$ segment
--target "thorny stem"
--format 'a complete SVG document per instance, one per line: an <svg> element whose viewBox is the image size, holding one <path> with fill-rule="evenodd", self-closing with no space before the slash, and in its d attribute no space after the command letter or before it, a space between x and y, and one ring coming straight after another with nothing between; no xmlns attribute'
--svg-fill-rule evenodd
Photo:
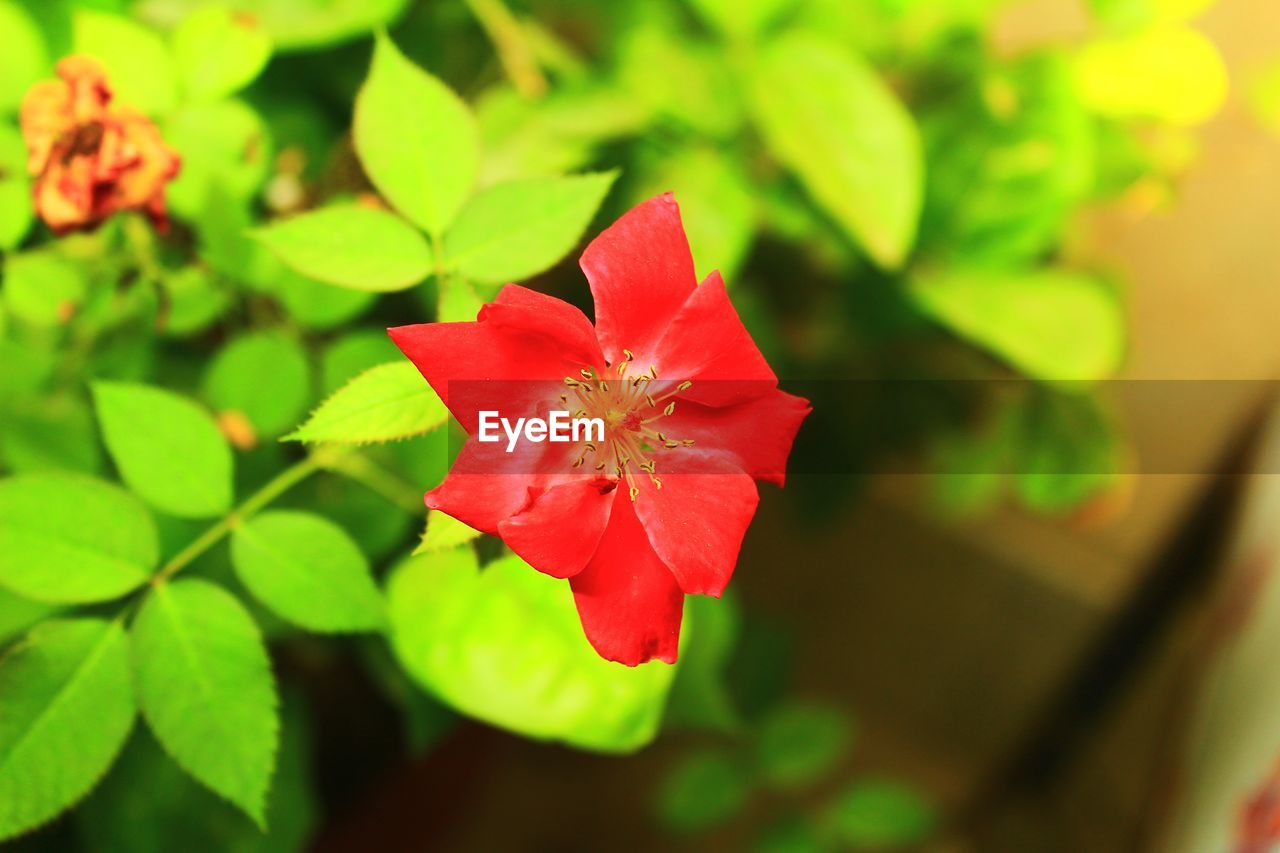
<svg viewBox="0 0 1280 853"><path fill-rule="evenodd" d="M547 82L538 65L525 32L521 23L500 0L467 0L467 5L493 43L505 72L519 93L528 98L541 97L547 91Z"/></svg>
<svg viewBox="0 0 1280 853"><path fill-rule="evenodd" d="M333 465L346 450L330 447L324 447L283 471L248 498L238 507L205 531L166 563L152 580L153 584L163 583L218 543L227 534L281 495L316 471Z"/></svg>

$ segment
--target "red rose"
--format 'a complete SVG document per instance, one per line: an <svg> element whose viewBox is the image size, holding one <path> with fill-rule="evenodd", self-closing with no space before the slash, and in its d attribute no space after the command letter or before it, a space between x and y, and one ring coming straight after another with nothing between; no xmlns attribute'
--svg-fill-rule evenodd
<svg viewBox="0 0 1280 853"><path fill-rule="evenodd" d="M596 304L595 327L577 307L516 285L509 285L470 322L424 324L390 329L390 334L452 411L469 436L445 482L425 496L427 505L501 539L536 569L569 580L587 638L603 657L632 666L654 658L675 662L684 594L720 595L732 575L741 541L758 502L755 479L783 483L786 460L799 425L810 410L808 401L778 390L776 378L733 309L718 272L699 285L675 200L668 194L640 204L594 240L580 259ZM508 453L508 441L478 441L480 413L490 409L512 419L563 410L604 422L604 440L562 443L523 441Z"/></svg>
<svg viewBox="0 0 1280 853"><path fill-rule="evenodd" d="M95 61L84 56L61 59L56 69L61 80L40 81L28 91L22 103L20 120L29 155L28 170L35 177L34 190L36 212L55 232L94 227L119 210L141 210L160 230L167 226L163 191L166 183L176 177L180 163L178 156L164 144L155 125L146 116L126 108L109 108L112 96L103 68Z"/></svg>

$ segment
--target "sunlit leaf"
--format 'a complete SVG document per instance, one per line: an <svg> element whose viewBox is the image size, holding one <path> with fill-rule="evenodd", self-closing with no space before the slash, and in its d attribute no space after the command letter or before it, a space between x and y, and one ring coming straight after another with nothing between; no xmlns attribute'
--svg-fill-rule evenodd
<svg viewBox="0 0 1280 853"><path fill-rule="evenodd" d="M177 178L166 188L166 197L175 212L186 219L201 220L215 198L222 204L231 198L241 203L252 197L265 179L271 163L271 139L261 117L243 101L231 99L186 106L177 111L165 124L165 139L182 155L182 166ZM212 195L215 186L222 192L217 196Z"/></svg>
<svg viewBox="0 0 1280 853"><path fill-rule="evenodd" d="M7 255L3 261L3 296L5 307L17 317L37 326L53 326L67 323L85 301L88 285L83 268L50 248L38 250Z"/></svg>
<svg viewBox="0 0 1280 853"><path fill-rule="evenodd" d="M34 216L29 180L27 174L27 153L24 141L17 129L5 123L0 123L0 251L7 251L16 247L28 231ZM0 20L0 28L5 25Z"/></svg>
<svg viewBox="0 0 1280 853"><path fill-rule="evenodd" d="M691 0L690 5L712 26L731 38L749 38L761 34L767 26L782 15L800 5L796 0Z"/></svg>
<svg viewBox="0 0 1280 853"><path fill-rule="evenodd" d="M256 15L233 12L219 6L206 6L195 11L186 17L173 33L173 49L178 70L188 98L210 100L234 93L254 80L265 65L271 53L271 41Z"/></svg>
<svg viewBox="0 0 1280 853"><path fill-rule="evenodd" d="M271 37L277 49L295 51L307 50L332 45L364 35L378 27L391 24L408 5L409 0L229 0L222 4L240 13L251 15ZM136 0L136 14L162 25L175 26L193 10L208 5L207 0Z"/></svg>
<svg viewBox="0 0 1280 853"><path fill-rule="evenodd" d="M572 176L522 179L498 184L480 192L466 204L445 240L446 265L476 282L501 283L526 279L550 268L576 246L616 177L616 172Z"/></svg>
<svg viewBox="0 0 1280 853"><path fill-rule="evenodd" d="M98 382L93 385L94 400L105 442L126 484L155 507L179 517L203 517L221 514L230 508L232 497L232 453L211 417L193 402L169 391L140 384L109 382Z"/></svg>
<svg viewBox="0 0 1280 853"><path fill-rule="evenodd" d="M356 150L367 175L385 198L401 213L433 234L442 234L449 226L473 188L479 160L478 135L474 120L466 105L441 81L411 63L385 34L378 34L370 73L357 98L353 129Z"/></svg>
<svg viewBox="0 0 1280 853"><path fill-rule="evenodd" d="M771 151L800 178L809 192L882 267L895 268L903 264L915 240L922 199L923 163L920 138L912 117L870 66L846 48L813 35L792 34L768 45L754 71L753 100L756 121Z"/></svg>
<svg viewBox="0 0 1280 853"><path fill-rule="evenodd" d="M368 369L397 360L400 354L384 328L352 330L331 342L324 351L320 363L321 386L322 393L327 397L351 380Z"/></svg>
<svg viewBox="0 0 1280 853"><path fill-rule="evenodd" d="M629 752L649 742L655 736L675 668L655 661L632 669L600 659L583 634L568 584L534 570L515 557L501 558L480 571L470 547L415 556L394 571L387 588L394 648L402 664L420 684L463 713L529 737L563 741L582 748L610 752Z"/></svg>
<svg viewBox="0 0 1280 853"><path fill-rule="evenodd" d="M286 437L290 440L313 442L364 443L394 440L424 433L445 423L449 415L444 405L411 363L402 361L385 364L366 371L346 384L325 401L302 426Z"/></svg>
<svg viewBox="0 0 1280 853"><path fill-rule="evenodd" d="M0 648L8 645L11 640L25 633L30 628L58 611L58 606L21 597L0 586Z"/></svg>
<svg viewBox="0 0 1280 853"><path fill-rule="evenodd" d="M429 510L427 517L427 523L419 544L413 553L416 555L449 550L465 544L479 537L481 532L439 510Z"/></svg>
<svg viewBox="0 0 1280 853"><path fill-rule="evenodd" d="M158 585L151 591L134 621L131 634L132 659L141 711L164 749L192 776L245 811L261 827L265 825L266 794L275 763L278 736L277 697L270 664L259 630L241 604L224 590L204 580L187 579Z"/></svg>
<svg viewBox="0 0 1280 853"><path fill-rule="evenodd" d="M378 630L386 623L381 596L373 581L367 560L344 530L320 516L302 512L274 511L260 515L235 530L232 542L232 559L238 576L258 600L281 617L306 629L323 632L352 632Z"/></svg>
<svg viewBox="0 0 1280 853"><path fill-rule="evenodd" d="M58 603L102 601L117 597L143 583L159 560L157 533L151 516L137 499L112 484L79 475L53 472L15 476L0 481L0 585L33 600Z"/></svg>
<svg viewBox="0 0 1280 853"><path fill-rule="evenodd" d="M378 297L377 293L328 284L303 275L291 269L283 269L274 284L273 290L292 318L308 329L326 330L339 326L361 315L371 307Z"/></svg>
<svg viewBox="0 0 1280 853"><path fill-rule="evenodd" d="M921 275L910 289L920 307L952 331L1034 378L1065 381L1102 379L1115 373L1124 354L1125 330L1123 313L1115 294L1102 282L1089 275L1062 270L1036 270L1023 273L974 270Z"/></svg>
<svg viewBox="0 0 1280 853"><path fill-rule="evenodd" d="M0 114L17 111L29 87L42 78L50 75L52 68L43 37L36 23L21 5L10 0L0 0L0 33L4 33L4 49L0 53Z"/></svg>
<svg viewBox="0 0 1280 853"><path fill-rule="evenodd" d="M128 18L91 9L80 8L75 11L73 22L74 53L97 59L106 69L117 102L153 115L162 114L172 108L177 100L176 76L169 49L158 33Z"/></svg>
<svg viewBox="0 0 1280 853"><path fill-rule="evenodd" d="M0 434L0 458L14 474L52 470L71 471L95 475L101 470L103 458L91 409L79 396L64 394L28 400L5 413L5 429Z"/></svg>
<svg viewBox="0 0 1280 853"><path fill-rule="evenodd" d="M159 281L165 295L164 309L160 322L163 333L179 337L198 333L218 319L229 308L230 296L226 289L218 286L211 271L200 265L190 265L163 275Z"/></svg>
<svg viewBox="0 0 1280 853"><path fill-rule="evenodd" d="M1225 102L1229 86L1227 70L1218 48L1204 35L1189 27L1168 26L1091 42L1082 48L1076 57L1076 75L1080 96L1087 105L1100 114L1113 117L1153 119L1183 126L1199 125L1214 116Z"/></svg>
<svg viewBox="0 0 1280 853"><path fill-rule="evenodd" d="M278 332L257 332L240 336L220 350L207 369L203 384L203 396L217 412L237 412L246 417L260 437L276 437L295 425L312 398L312 379L307 355L296 340Z"/></svg>
<svg viewBox="0 0 1280 853"><path fill-rule="evenodd" d="M48 621L36 628L0 660L0 833L0 839L8 839L43 824L82 798L105 773L122 747L133 724L135 710L125 635L120 623L94 619Z"/></svg>
<svg viewBox="0 0 1280 853"><path fill-rule="evenodd" d="M403 290L421 281L432 270L432 255L429 245L419 232L393 214L355 205L335 205L276 222L253 232L254 236L287 264L302 274L331 284L374 292Z"/></svg>

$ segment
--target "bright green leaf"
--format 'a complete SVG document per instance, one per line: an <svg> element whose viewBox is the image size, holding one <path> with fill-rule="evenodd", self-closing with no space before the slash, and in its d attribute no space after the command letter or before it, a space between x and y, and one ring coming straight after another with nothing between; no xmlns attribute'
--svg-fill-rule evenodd
<svg viewBox="0 0 1280 853"><path fill-rule="evenodd" d="M162 275L160 283L165 295L164 310L160 317L161 331L165 334L180 337L196 334L206 328L221 316L230 305L230 295L225 287L220 287L213 273L203 265L191 265Z"/></svg>
<svg viewBox="0 0 1280 853"><path fill-rule="evenodd" d="M893 780L874 779L856 782L839 794L826 810L824 820L830 835L854 849L875 849L913 847L928 839L936 823L931 807L914 789Z"/></svg>
<svg viewBox="0 0 1280 853"><path fill-rule="evenodd" d="M346 323L367 311L378 298L378 294L329 284L305 276L291 269L283 268L274 285L274 292L292 318L308 329L327 330Z"/></svg>
<svg viewBox="0 0 1280 853"><path fill-rule="evenodd" d="M36 23L22 6L9 0L0 0L0 31L4 38L4 48L0 53L0 114L12 112L16 113L30 85L53 72L43 37Z"/></svg>
<svg viewBox="0 0 1280 853"><path fill-rule="evenodd" d="M277 49L295 51L330 46L365 34L378 27L391 24L407 6L409 0L228 0L222 4L240 12L253 15L273 40ZM208 0L137 0L132 5L140 16L161 25L174 26L192 11L208 4Z"/></svg>
<svg viewBox="0 0 1280 853"><path fill-rule="evenodd" d="M401 355L384 328L352 330L329 344L321 358L321 391L326 397L336 391L350 380L367 370L394 360Z"/></svg>
<svg viewBox="0 0 1280 853"><path fill-rule="evenodd" d="M755 69L753 106L757 123L774 155L797 174L809 192L883 268L897 268L906 260L915 240L922 201L924 164L920 136L910 114L874 71L850 50L813 35L791 34L768 45Z"/></svg>
<svg viewBox="0 0 1280 853"><path fill-rule="evenodd" d="M232 558L238 577L260 601L279 616L306 629L322 632L376 631L386 624L381 594L373 582L368 562L346 531L318 515L291 511L274 511L260 515L235 530L232 542Z"/></svg>
<svg viewBox="0 0 1280 853"><path fill-rule="evenodd" d="M231 507L233 462L230 448L209 414L187 399L166 390L134 383L98 382L93 385L94 400L105 442L126 484L155 507L175 516L197 518L223 514Z"/></svg>
<svg viewBox="0 0 1280 853"><path fill-rule="evenodd" d="M90 602L114 599L143 583L159 561L157 533L152 517L136 498L113 485L80 475L53 472L22 475L0 480L0 584L29 599L55 603Z"/></svg>
<svg viewBox="0 0 1280 853"><path fill-rule="evenodd" d="M0 647L6 646L11 640L25 633L32 627L58 611L58 606L25 598L0 587Z"/></svg>
<svg viewBox="0 0 1280 853"><path fill-rule="evenodd" d="M360 290L379 292L403 290L423 280L432 270L432 251L423 236L394 214L353 205L335 205L280 221L254 231L253 235L286 263L299 272L324 282Z"/></svg>
<svg viewBox="0 0 1280 853"><path fill-rule="evenodd" d="M51 470L63 470L96 475L102 467L103 457L92 412L87 403L79 396L68 394L54 394L29 399L7 411L5 428L0 434L0 457L14 474Z"/></svg>
<svg viewBox="0 0 1280 853"><path fill-rule="evenodd" d="M686 756L677 764L664 781L659 791L657 806L658 815L663 824L673 830L688 832L708 829L731 819L740 813L746 804L750 789L749 776L735 759L723 750L709 749Z"/></svg>
<svg viewBox="0 0 1280 853"><path fill-rule="evenodd" d="M438 283L436 321L441 322L470 322L475 321L483 304L476 287L469 281L455 276L442 279Z"/></svg>
<svg viewBox="0 0 1280 853"><path fill-rule="evenodd" d="M731 38L748 38L758 35L781 15L798 5L797 0L692 0L691 5L709 24Z"/></svg>
<svg viewBox="0 0 1280 853"><path fill-rule="evenodd" d="M176 77L168 47L156 32L128 18L81 7L75 11L73 22L74 53L95 58L105 67L115 96L114 103L135 108L152 115L163 114L176 104Z"/></svg>
<svg viewBox="0 0 1280 853"><path fill-rule="evenodd" d="M285 438L291 440L313 442L333 442L357 444L395 440L427 432L446 423L448 411L435 392L410 362L398 361L372 368L349 382L325 401L302 426Z"/></svg>
<svg viewBox="0 0 1280 853"><path fill-rule="evenodd" d="M817 782L844 758L851 740L850 727L843 715L832 709L808 705L789 705L780 708L763 721L754 744L757 764L761 774L771 785L785 790Z"/></svg>
<svg viewBox="0 0 1280 853"><path fill-rule="evenodd" d="M1213 117L1225 102L1229 87L1228 73L1222 56L1215 44L1203 34L1187 26L1168 26L1091 42L1079 51L1076 58L1076 78L1080 96L1084 103L1102 115L1118 118L1154 119L1181 126L1199 125Z"/></svg>
<svg viewBox="0 0 1280 853"><path fill-rule="evenodd" d="M921 308L961 337L999 357L1017 369L1036 379L1063 381L1097 380L1113 374L1118 368L1124 353L1125 327L1120 303L1110 289L1094 277L1063 270L1041 270L1025 272L951 271L920 277L910 290Z"/></svg>
<svg viewBox="0 0 1280 853"><path fill-rule="evenodd" d="M175 212L187 219L197 222L201 221L212 203L244 202L251 198L265 180L272 160L270 135L262 119L255 110L241 100L231 99L185 106L172 115L165 125L165 140L182 154L182 165L178 177L166 188L166 197Z"/></svg>
<svg viewBox="0 0 1280 853"><path fill-rule="evenodd" d="M0 251L7 251L16 247L28 231L34 216L29 179L27 173L27 151L21 135L17 129L5 123L0 123ZM0 29L5 25L0 20ZM4 11L0 11L1 19Z"/></svg>
<svg viewBox="0 0 1280 853"><path fill-rule="evenodd" d="M245 811L261 828L264 824L266 794L274 766L278 738L277 697L269 660L260 632L241 604L226 591L204 580L188 579L159 585L149 594L132 627L132 657L141 712L165 750L192 776Z"/></svg>
<svg viewBox="0 0 1280 853"><path fill-rule="evenodd" d="M125 637L120 623L91 619L49 621L35 628L0 661L0 837L7 839L43 824L84 797L108 769L126 740L136 714Z"/></svg>
<svg viewBox="0 0 1280 853"><path fill-rule="evenodd" d="M185 18L173 34L173 46L176 64L189 98L202 100L219 98L239 90L254 80L264 67L271 54L271 41L255 15L238 14L218 6L207 6L193 12Z"/></svg>
<svg viewBox="0 0 1280 853"><path fill-rule="evenodd" d="M224 347L210 363L203 382L203 395L216 412L236 411L245 416L260 437L276 437L292 427L311 401L312 383L308 356L296 340L277 332L256 332L240 336Z"/></svg>
<svg viewBox="0 0 1280 853"><path fill-rule="evenodd" d="M575 247L616 177L616 172L572 176L532 178L501 183L480 192L465 205L445 239L446 264L470 279L484 283L500 283L523 280L549 269Z"/></svg>
<svg viewBox="0 0 1280 853"><path fill-rule="evenodd" d="M385 34L378 34L370 73L356 100L353 131L356 149L367 175L384 197L403 215L437 236L446 231L472 190L479 163L478 131L469 109L444 83L411 63Z"/></svg>
<svg viewBox="0 0 1280 853"><path fill-rule="evenodd" d="M88 284L81 267L52 249L46 248L40 250L7 255L4 259L3 272L3 295L6 308L16 316L33 325L50 326L66 324L85 301Z"/></svg>
<svg viewBox="0 0 1280 853"><path fill-rule="evenodd" d="M463 545L479 537L481 532L439 510L429 510L427 517L427 523L419 544L414 551L414 555L444 551Z"/></svg>
<svg viewBox="0 0 1280 853"><path fill-rule="evenodd" d="M631 752L652 740L656 733L675 668L656 661L632 669L601 659L586 640L568 584L534 570L514 556L497 560L480 571L470 547L415 556L395 570L387 586L394 648L403 665L420 684L463 713L529 737L564 741L578 747L608 752Z"/></svg>

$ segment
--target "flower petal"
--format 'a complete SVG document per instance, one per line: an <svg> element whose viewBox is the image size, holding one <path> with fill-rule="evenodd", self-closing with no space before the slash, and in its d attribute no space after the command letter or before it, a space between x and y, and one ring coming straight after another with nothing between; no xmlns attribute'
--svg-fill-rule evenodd
<svg viewBox="0 0 1280 853"><path fill-rule="evenodd" d="M671 320L696 286L696 276L689 246L673 196L667 193L636 206L592 241L581 256L580 265L590 284L595 304L596 331L606 358L615 363L622 358L622 349L627 348L641 358L647 358Z"/></svg>
<svg viewBox="0 0 1280 853"><path fill-rule="evenodd" d="M530 493L539 494L567 477L563 472L571 471L568 445L517 441L511 453L506 452L506 441L485 444L472 437L464 445L443 482L424 496L428 508L438 509L478 530L497 536L501 522L523 511L530 503Z"/></svg>
<svg viewBox="0 0 1280 853"><path fill-rule="evenodd" d="M533 334L486 321L421 324L391 328L388 333L396 344L413 363L468 433L477 432L479 410L493 410L512 418L530 415L554 402L563 390L563 377L579 370L579 361L554 339L544 334Z"/></svg>
<svg viewBox="0 0 1280 853"><path fill-rule="evenodd" d="M577 368L602 365L602 356L595 332L589 320L581 310L565 301L518 285L509 284L500 291L494 302L485 305L481 308L478 319L509 330L545 336L556 342L567 359L575 360Z"/></svg>
<svg viewBox="0 0 1280 853"><path fill-rule="evenodd" d="M608 523L617 483L604 478L580 476L541 492L523 510L498 524L498 534L511 549L534 568L557 578L569 578L582 571L595 553Z"/></svg>
<svg viewBox="0 0 1280 853"><path fill-rule="evenodd" d="M808 400L776 389L764 395L729 407L709 407L681 400L672 415L661 421L664 430L678 440L692 439L697 447L710 448L731 455L737 466L754 479L784 485L788 458L796 435L804 418L813 410Z"/></svg>
<svg viewBox="0 0 1280 853"><path fill-rule="evenodd" d="M710 405L726 405L763 395L776 388L777 378L746 329L729 299L723 280L718 272L713 272L692 293L668 326L653 355L661 377L667 380L693 380L693 386L681 397Z"/></svg>
<svg viewBox="0 0 1280 853"><path fill-rule="evenodd" d="M685 593L720 596L732 576L743 537L758 504L758 494L754 481L725 455L682 451L678 470L661 470L658 475L662 484L660 489L637 477L640 494L634 503L635 511L655 552L668 567Z"/></svg>
<svg viewBox="0 0 1280 853"><path fill-rule="evenodd" d="M651 547L624 489L616 489L610 520L596 552L586 569L570 579L577 608L588 640L603 658L632 666L654 659L675 663L683 605L683 595L673 576Z"/></svg>

